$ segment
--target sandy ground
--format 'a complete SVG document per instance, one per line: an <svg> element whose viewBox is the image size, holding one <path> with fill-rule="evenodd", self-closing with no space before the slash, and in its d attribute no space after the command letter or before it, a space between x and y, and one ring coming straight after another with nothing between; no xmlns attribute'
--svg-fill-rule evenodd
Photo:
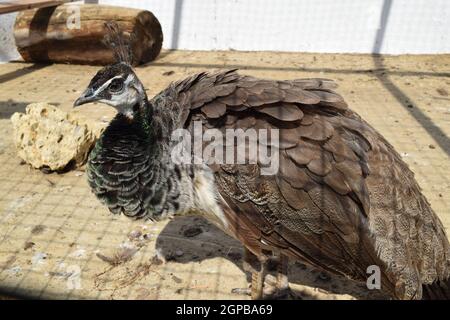
<svg viewBox="0 0 450 320"><path fill-rule="evenodd" d="M62 65L37 65L21 63L0 64L0 291L7 295L23 297L73 299L85 298L102 299L234 299L248 298L230 293L233 288L246 286L248 276L242 269L242 246L205 221L194 217L178 218L167 222L148 224L110 215L90 192L82 171L72 171L65 174L45 174L20 163L11 140L12 128L9 118L14 112L23 111L26 105L33 102L50 102L67 111L99 67ZM336 80L340 86L338 90L345 98L351 107L383 134L399 151L415 173L424 193L448 230L450 226L450 95L450 55L423 56L374 57L367 55L328 55L320 54L165 51L154 63L137 68L137 73L152 96L172 81L198 71L229 67L241 69L241 73L265 78L288 79L307 77L324 77ZM290 266L291 287L299 299L351 299L380 298L379 293L367 290L365 286L327 275L296 262ZM99 105L86 105L79 110L99 120L113 116L111 108ZM166 262L154 258L157 252ZM115 266L109 264L123 261Z"/></svg>

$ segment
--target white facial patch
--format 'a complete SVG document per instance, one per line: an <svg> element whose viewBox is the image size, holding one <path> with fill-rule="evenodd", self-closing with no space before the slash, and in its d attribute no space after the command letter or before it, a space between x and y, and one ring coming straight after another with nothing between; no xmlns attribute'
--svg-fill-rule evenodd
<svg viewBox="0 0 450 320"><path fill-rule="evenodd" d="M100 92L102 91L109 86L110 83L115 79L123 78L122 77L122 75L118 75L120 76L116 76L112 78L107 81L102 85L94 91L93 95L95 96Z"/></svg>
<svg viewBox="0 0 450 320"><path fill-rule="evenodd" d="M133 81L134 77L134 76L133 74L129 74L125 80L124 83L126 87L131 81Z"/></svg>

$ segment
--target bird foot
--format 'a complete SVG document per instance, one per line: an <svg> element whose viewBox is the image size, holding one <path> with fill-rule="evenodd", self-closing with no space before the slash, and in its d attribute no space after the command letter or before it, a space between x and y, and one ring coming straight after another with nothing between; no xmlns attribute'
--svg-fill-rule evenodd
<svg viewBox="0 0 450 320"><path fill-rule="evenodd" d="M292 291L289 287L289 284L286 282L281 282L275 277L269 274L265 277L263 292L263 299L271 300L280 299L299 299ZM230 291L234 294L251 296L252 292L252 288L251 284L246 288L235 288Z"/></svg>
<svg viewBox="0 0 450 320"><path fill-rule="evenodd" d="M251 286L247 288L233 288L231 291L231 293L239 295L250 296L251 296L252 292L252 290ZM265 295L270 296L272 295L272 290L268 288L266 290L266 288L263 290L264 298L267 296Z"/></svg>
<svg viewBox="0 0 450 320"><path fill-rule="evenodd" d="M231 291L231 293L239 295L246 295L250 296L251 294L251 289L250 287L248 288L233 288Z"/></svg>

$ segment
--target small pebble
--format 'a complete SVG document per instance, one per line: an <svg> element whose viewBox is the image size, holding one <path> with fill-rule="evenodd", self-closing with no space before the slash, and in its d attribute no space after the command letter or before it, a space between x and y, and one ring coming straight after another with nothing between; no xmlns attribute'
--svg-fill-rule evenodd
<svg viewBox="0 0 450 320"><path fill-rule="evenodd" d="M181 250L176 250L175 253L176 256L179 257L183 256L184 254L185 253Z"/></svg>
<svg viewBox="0 0 450 320"><path fill-rule="evenodd" d="M24 245L24 250L26 250L31 248L36 244L33 242L27 241Z"/></svg>
<svg viewBox="0 0 450 320"><path fill-rule="evenodd" d="M37 235L43 233L45 229L45 226L41 225L37 225L35 226L34 226L32 230L31 231L31 232L33 235Z"/></svg>
<svg viewBox="0 0 450 320"><path fill-rule="evenodd" d="M143 233L143 237L146 241L147 240L151 239L151 234L147 233L145 233L144 235Z"/></svg>
<svg viewBox="0 0 450 320"><path fill-rule="evenodd" d="M186 237L193 237L198 235L202 233L203 232L201 228L196 226L191 226L193 227L190 227L185 230L184 229L183 235Z"/></svg>
<svg viewBox="0 0 450 320"><path fill-rule="evenodd" d="M431 149L435 149L435 146L432 144L430 144L429 147Z"/></svg>
<svg viewBox="0 0 450 320"><path fill-rule="evenodd" d="M442 88L438 88L437 90L436 88L437 93L442 96L447 96L449 95L447 91L446 90Z"/></svg>
<svg viewBox="0 0 450 320"><path fill-rule="evenodd" d="M172 275L172 280L177 283L182 283L182 279L174 275Z"/></svg>
<svg viewBox="0 0 450 320"><path fill-rule="evenodd" d="M142 234L139 230L135 230L131 231L128 235L128 238L131 240L139 239Z"/></svg>

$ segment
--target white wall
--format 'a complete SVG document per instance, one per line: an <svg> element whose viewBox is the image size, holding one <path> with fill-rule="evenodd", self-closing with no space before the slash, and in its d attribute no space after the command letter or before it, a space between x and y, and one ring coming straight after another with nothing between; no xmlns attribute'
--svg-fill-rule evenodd
<svg viewBox="0 0 450 320"><path fill-rule="evenodd" d="M376 52L394 54L450 53L450 0L131 0L99 0L99 4L108 4L147 9L153 12L162 24L164 35L164 48L170 48L200 50L256 50L349 53L369 53ZM11 33L3 29L11 30L13 20L7 15L0 15L0 60L18 54L11 51Z"/></svg>
<svg viewBox="0 0 450 320"><path fill-rule="evenodd" d="M153 12L162 24L165 39L164 48L204 50L262 50L343 53L341 52L366 53L378 52L392 54L450 53L450 0L131 0L100 0L100 4L112 4L147 9Z"/></svg>

